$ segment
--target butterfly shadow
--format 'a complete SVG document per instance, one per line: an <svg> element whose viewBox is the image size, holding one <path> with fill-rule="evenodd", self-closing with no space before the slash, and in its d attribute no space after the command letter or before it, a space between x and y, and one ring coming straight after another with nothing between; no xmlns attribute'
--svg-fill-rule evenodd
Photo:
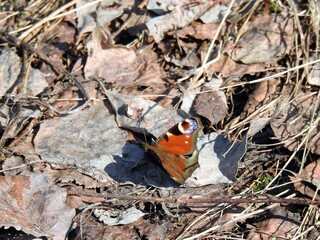
<svg viewBox="0 0 320 240"><path fill-rule="evenodd" d="M216 144L214 146L214 152L216 152L219 159L220 160L219 165L219 169L223 175L232 181L236 181L236 175L238 167L238 163L239 161L243 156L246 150L246 145L247 141L246 140L246 135L240 143L236 144L231 143L228 139L227 139L222 136L218 136L216 140Z"/></svg>
<svg viewBox="0 0 320 240"><path fill-rule="evenodd" d="M153 161L147 157L143 148L141 145L130 141L127 141L122 149L121 153L112 156L114 160L105 166L105 171L111 178L120 183L125 184L125 183L130 184L141 185L145 186L166 187L179 187L179 184L175 183L167 173Z"/></svg>

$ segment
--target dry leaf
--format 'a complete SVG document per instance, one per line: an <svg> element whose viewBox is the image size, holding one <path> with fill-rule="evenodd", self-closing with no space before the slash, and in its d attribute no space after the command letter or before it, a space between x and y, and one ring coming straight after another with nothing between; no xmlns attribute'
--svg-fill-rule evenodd
<svg viewBox="0 0 320 240"><path fill-rule="evenodd" d="M293 46L293 33L294 31L292 18L278 14L265 14L256 17L253 21L247 24L247 30L236 44L230 55L234 61L240 61L247 64L258 63L275 63L278 57L290 51Z"/></svg>
<svg viewBox="0 0 320 240"><path fill-rule="evenodd" d="M105 26L109 24L113 20L118 17L122 15L124 9L131 8L135 2L128 0L124 1L120 1L108 0L98 2L94 4L89 4L93 1L85 0L77 1L77 16L78 24L79 38L81 38L83 34L88 32L92 32L96 26Z"/></svg>
<svg viewBox="0 0 320 240"><path fill-rule="evenodd" d="M278 207L271 210L270 213L269 218L261 221L256 224L256 229L251 230L247 238L247 239L252 240L267 240L275 238L276 239L290 239L295 236L295 234L299 227L297 219L295 219L295 215L282 207Z"/></svg>
<svg viewBox="0 0 320 240"><path fill-rule="evenodd" d="M188 187L196 187L203 186L211 184L230 183L234 181L238 167L238 161L242 158L246 151L246 136L239 144L233 144L226 139L219 135L215 133L211 133L199 138L197 144L199 151L199 155L198 159L200 167L194 171L191 177L186 180L185 185Z"/></svg>
<svg viewBox="0 0 320 240"><path fill-rule="evenodd" d="M203 1L196 4L191 4L185 7L184 5L171 5L172 9L173 8L171 12L161 16L150 19L146 24L150 33L154 38L156 42L160 42L164 36L165 33L169 31L183 27L189 25L193 21L197 19L206 12L210 5L210 3L206 1Z"/></svg>
<svg viewBox="0 0 320 240"><path fill-rule="evenodd" d="M134 207L131 207L125 210L108 210L108 211L101 209L96 208L93 212L95 216L99 218L99 221L103 222L105 225L110 226L128 224L132 223L136 221L140 218L145 215L142 211L139 210Z"/></svg>
<svg viewBox="0 0 320 240"><path fill-rule="evenodd" d="M245 74L252 74L257 73L263 71L265 71L266 67L265 63L259 64L261 63L246 65L248 64L240 64L231 59L229 56L225 55L221 55L219 59L215 62L210 65L208 69L209 70L213 72L217 72L221 74L222 77L229 77L234 79L238 79L242 77Z"/></svg>
<svg viewBox="0 0 320 240"><path fill-rule="evenodd" d="M118 46L106 48L105 43L104 34L101 34L102 29L97 27L93 33L92 40L87 43L87 47L89 55L84 70L86 79L92 77L99 78L103 78L106 83L115 83L116 86L138 86L161 85L163 73L156 60L157 59L155 54L152 50L151 46L141 49L136 52L132 49L124 47Z"/></svg>
<svg viewBox="0 0 320 240"><path fill-rule="evenodd" d="M17 93L16 91L18 83L22 81L21 77L19 75L22 70L22 66L21 61L17 54L9 48L4 48L1 53L0 58L0 75L2 76L0 80L0 97L10 93L13 94ZM42 92L48 85L47 81L45 80L45 76L37 69L31 68L28 77L26 90L26 94L31 96L35 96Z"/></svg>
<svg viewBox="0 0 320 240"><path fill-rule="evenodd" d="M320 133L320 126L318 122L311 122L311 120L316 121L319 116L319 106L320 105L316 106L317 96L308 91L299 93L295 96L293 100L289 101L290 88L286 91L288 92L286 97L285 92L282 93L281 105L279 108L279 114L275 118L271 120L271 126L277 139L284 142L284 146L293 151L295 150L307 133L309 128L312 127L312 130L308 134L309 139L307 147L312 153L320 154Z"/></svg>
<svg viewBox="0 0 320 240"><path fill-rule="evenodd" d="M197 39L203 40L208 39L212 39L213 36L215 36L216 32L217 31L220 24L221 23L208 23L204 24L197 22L193 22L192 24L181 29L175 31L175 34L180 38L189 38L189 36L191 36ZM223 32L224 32L224 30L220 31Z"/></svg>
<svg viewBox="0 0 320 240"><path fill-rule="evenodd" d="M210 82L206 83L201 87L201 91L195 99L194 104L194 109L197 114L207 118L212 124L216 124L226 117L228 112L228 108L225 93L219 89L221 82L219 79L212 78Z"/></svg>
<svg viewBox="0 0 320 240"><path fill-rule="evenodd" d="M308 196L313 199L318 200L320 200L319 192L317 190L320 186L320 160L316 160L318 161L313 162L306 166L302 172L296 176L294 177L290 177L290 178L294 185L296 189L297 190L303 194Z"/></svg>
<svg viewBox="0 0 320 240"><path fill-rule="evenodd" d="M35 119L39 119L42 114L39 110L30 108L23 108L19 111L18 112L17 108L13 108L8 105L4 104L3 103L0 107L0 124L1 128L5 128L7 130L1 136L1 140L4 142L9 139L13 139L17 137L22 130L28 125L31 120Z"/></svg>
<svg viewBox="0 0 320 240"><path fill-rule="evenodd" d="M202 85L202 86L185 92L182 103L180 108L191 115L200 115L207 118L210 122L215 124L222 120L226 116L227 112L227 106L225 93L219 89L222 83L222 79L212 78L210 81Z"/></svg>
<svg viewBox="0 0 320 240"><path fill-rule="evenodd" d="M114 120L114 116L110 114L107 108L102 101L96 101L92 107L63 117L57 117L43 122L40 126L39 132L37 134L34 141L36 152L40 155L42 159L48 161L56 167L63 168L73 166L79 171L87 174L104 183L110 182L110 178L105 171L106 164L109 164L109 159L105 164L104 159L112 158L112 155L121 151L126 141L126 133L120 130Z"/></svg>
<svg viewBox="0 0 320 240"><path fill-rule="evenodd" d="M6 228L13 227L17 229L33 235L37 237L46 236L57 240L64 239L75 215L75 210L68 207L65 202L67 194L67 191L54 185L49 184L43 175L39 174L31 174L29 175L21 175L8 178L4 177L0 177L0 187L1 191L0 202L0 227L4 227Z"/></svg>

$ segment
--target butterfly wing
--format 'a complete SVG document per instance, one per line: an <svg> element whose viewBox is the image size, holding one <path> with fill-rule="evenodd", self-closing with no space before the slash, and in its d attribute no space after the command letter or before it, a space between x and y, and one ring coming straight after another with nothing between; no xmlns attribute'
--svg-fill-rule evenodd
<svg viewBox="0 0 320 240"><path fill-rule="evenodd" d="M169 129L168 132L163 135L159 139L153 146L149 145L146 145L146 149L154 153L163 167L171 176L177 183L183 184L186 179L191 176L192 172L198 167L198 150L196 144L198 133L203 127L202 126L200 119L194 117L192 118L188 118Z"/></svg>
<svg viewBox="0 0 320 240"><path fill-rule="evenodd" d="M162 151L179 155L190 155L196 148L196 144L198 133L202 128L202 124L198 118L188 118L183 121L177 124L171 128L163 135L158 140L155 145L160 146Z"/></svg>

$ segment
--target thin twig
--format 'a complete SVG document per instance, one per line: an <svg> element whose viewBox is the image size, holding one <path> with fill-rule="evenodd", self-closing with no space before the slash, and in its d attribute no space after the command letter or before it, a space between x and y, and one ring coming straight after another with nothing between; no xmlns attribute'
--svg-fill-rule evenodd
<svg viewBox="0 0 320 240"><path fill-rule="evenodd" d="M242 195L241 198L235 199L228 197L219 197L216 195L212 196L198 195L186 194L179 196L170 196L165 198L159 197L155 197L135 196L129 195L113 194L106 193L98 196L107 199L112 199L131 200L147 202L157 202L161 203L166 202L164 203L170 202L184 204L202 204L207 203L212 204L229 203L233 204L246 203L261 203L268 204L272 203L287 204L312 205L320 205L320 201L312 200L303 198L287 199L281 198L266 194L260 195L252 195L248 194L246 195ZM71 195L75 195L79 196L84 195L86 196L86 194L82 194L77 192L70 192Z"/></svg>

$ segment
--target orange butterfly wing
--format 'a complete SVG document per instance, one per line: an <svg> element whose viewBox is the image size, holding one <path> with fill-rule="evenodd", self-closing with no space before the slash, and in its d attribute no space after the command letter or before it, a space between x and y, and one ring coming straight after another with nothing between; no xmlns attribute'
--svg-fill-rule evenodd
<svg viewBox="0 0 320 240"><path fill-rule="evenodd" d="M198 167L198 150L196 144L198 133L203 127L202 126L200 119L192 117L194 118L188 118L169 129L167 133L163 135L159 139L154 145L146 145L146 149L152 151L158 158L163 167L177 183L183 184L186 179L191 176L192 172Z"/></svg>

